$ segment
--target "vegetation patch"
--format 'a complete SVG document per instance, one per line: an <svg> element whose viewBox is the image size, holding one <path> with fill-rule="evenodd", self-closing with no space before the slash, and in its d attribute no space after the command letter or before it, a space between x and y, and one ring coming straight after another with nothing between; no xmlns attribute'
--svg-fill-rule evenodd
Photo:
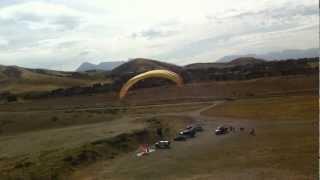
<svg viewBox="0 0 320 180"><path fill-rule="evenodd" d="M48 151L44 151L40 152L39 157L31 158L27 155L20 158L7 159L0 161L0 165L4 162L7 166L7 168L0 171L0 179L6 180L7 179L41 180L46 179L60 179L67 176L68 174L77 169L97 161L98 160L103 160L112 159L124 153L127 153L136 149L143 140L152 142L155 138L155 133L148 130L136 130L132 132L120 134L114 137L104 139L100 139L76 148L68 149L59 149Z"/></svg>

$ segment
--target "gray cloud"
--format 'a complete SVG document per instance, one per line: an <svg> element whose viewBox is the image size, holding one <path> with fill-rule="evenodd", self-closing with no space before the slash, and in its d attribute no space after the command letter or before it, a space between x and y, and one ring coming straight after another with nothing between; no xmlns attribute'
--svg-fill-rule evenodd
<svg viewBox="0 0 320 180"><path fill-rule="evenodd" d="M84 52L80 52L78 55L79 57L83 57L88 55L92 52L88 51L82 51Z"/></svg>
<svg viewBox="0 0 320 180"><path fill-rule="evenodd" d="M215 37L211 37L196 41L190 42L185 45L178 48L170 52L159 55L159 58L165 59L170 58L180 59L183 58L188 58L200 55L204 53L212 52L219 48L228 46L230 48L243 45L244 47L247 42L244 42L242 37L250 36L255 34L259 36L269 33L274 33L272 32L286 34L290 32L292 33L299 32L308 31L312 31L317 32L319 29L317 25L313 25L315 26L311 26L300 28L290 30L290 29L281 28L277 29L273 28L268 30L269 29L252 29L245 32L240 33L234 32L236 33L231 33ZM282 29L285 29L285 31L281 32ZM248 38L243 38L246 39ZM313 40L316 41L318 40Z"/></svg>
<svg viewBox="0 0 320 180"><path fill-rule="evenodd" d="M307 27L305 23L300 21L302 20L294 17L300 16L307 20L311 16L318 16L318 7L312 6L295 6L285 5L285 6L276 8L272 8L263 10L256 12L246 12L235 15L227 17L219 18L219 16L206 16L211 21L215 21L219 26L223 27L223 23L229 23L233 25L234 29L223 33L223 34L194 41L186 44L170 52L160 55L160 58L182 58L195 56L212 51L216 48L223 46L230 46L228 47L236 46L240 43L246 44L247 42L243 41L242 37L246 37L252 35L256 35L261 37L270 33L277 32L281 33L281 31L301 31L313 29L315 32L318 26L309 24ZM231 12L236 12L236 10L232 9ZM285 33L280 35L286 37ZM237 27L240 26L241 28Z"/></svg>
<svg viewBox="0 0 320 180"><path fill-rule="evenodd" d="M72 30L76 28L81 24L82 20L80 17L68 15L60 14L62 15L48 17L40 16L39 14L35 14L31 12L26 13L27 12L19 12L15 14L13 18L9 19L12 21L14 21L28 24L28 22L30 27L30 23L47 23L49 27L50 26L55 27L59 27L59 30L64 31L68 30Z"/></svg>
<svg viewBox="0 0 320 180"><path fill-rule="evenodd" d="M63 33L75 30L80 26L82 22L81 18L73 16L64 15L60 15L56 17L43 17L35 14L29 13L18 13L11 18L0 18L0 22L1 26L0 31L0 37L3 37L8 43L5 45L0 46L0 50L4 50L8 51L26 47L35 47L41 45L40 41L53 39L60 38Z"/></svg>
<svg viewBox="0 0 320 180"><path fill-rule="evenodd" d="M79 17L69 16L61 16L57 17L54 21L53 19L52 24L56 25L60 27L62 31L66 31L73 30L80 26L80 25L82 22L82 21Z"/></svg>
<svg viewBox="0 0 320 180"><path fill-rule="evenodd" d="M214 37L208 38L197 41L191 42L170 52L164 54L159 56L161 58L182 58L189 57L203 53L208 51L212 49L220 43L226 42L232 38L232 35L222 35L224 36Z"/></svg>
<svg viewBox="0 0 320 180"><path fill-rule="evenodd" d="M131 34L130 38L138 38L140 37L145 38L150 40L152 39L166 37L172 36L178 33L178 31L164 31L158 30L150 29L148 30L136 33Z"/></svg>
<svg viewBox="0 0 320 180"><path fill-rule="evenodd" d="M181 23L177 20L175 19L172 19L159 23L159 26L166 26L167 27L179 25Z"/></svg>
<svg viewBox="0 0 320 180"><path fill-rule="evenodd" d="M72 48L77 46L81 44L81 41L67 41L59 43L54 47L58 49L59 49L59 50Z"/></svg>
<svg viewBox="0 0 320 180"><path fill-rule="evenodd" d="M314 6L307 6L303 5L299 6L292 6L288 5L280 8L268 9L256 12L250 12L242 13L238 15L234 16L234 18L242 18L259 16L263 16L267 18L276 18L280 20L287 19L291 19L297 16L303 16L318 15L319 11L318 12L318 7Z"/></svg>
<svg viewBox="0 0 320 180"><path fill-rule="evenodd" d="M293 2L286 0L288 3L280 7L277 3L267 3L269 6L262 6L252 0L252 11L247 11L243 8L246 3L240 2L231 3L225 8L220 9L217 2L206 0L202 4L209 4L204 10L186 11L179 3L163 2L171 5L172 11L165 12L161 11L152 13L152 17L147 15L151 11L140 11L128 9L115 1L107 1L108 7L103 1L90 1L90 8L87 1L41 0L0 0L0 63L6 64L13 63L27 66L40 65L47 68L64 69L85 60L109 57L122 59L138 56L148 56L176 62L175 58L183 59L197 57L211 59L218 53L225 55L233 50L231 53L243 53L239 51L250 49L254 50L259 48L266 52L274 48L295 48L299 43L301 48L308 48L313 47L318 36L317 29L318 22L312 21L318 18L318 7L307 4L311 2ZM217 12L224 9L225 13L218 14L208 14L207 19L203 18L203 13ZM154 4L143 3L143 8L154 8ZM139 29L145 27L142 31L132 33L132 29ZM119 12L118 7L128 10ZM141 16L149 16L141 20ZM154 12L162 8L155 8ZM188 8L193 9L190 3ZM198 4L194 0L192 4ZM306 27L312 29L302 29Z"/></svg>
<svg viewBox="0 0 320 180"><path fill-rule="evenodd" d="M28 22L42 22L44 21L44 17L34 14L30 13L19 12L21 13L16 13L14 17L10 19L17 21Z"/></svg>
<svg viewBox="0 0 320 180"><path fill-rule="evenodd" d="M262 16L266 18L277 18L279 19L286 18L286 19L295 17L296 16L302 16L317 15L319 14L319 10L317 6L311 5L307 5L293 6L289 4L286 4L281 7L276 7L262 10L254 12L255 11L249 12L244 12L226 17L219 17L219 15L208 15L205 17L209 20L218 21L220 21L237 18L241 19L242 18L249 18L247 17L253 18L258 16ZM235 9L231 9L221 14L222 15L225 13L232 12L236 12L236 10Z"/></svg>
<svg viewBox="0 0 320 180"><path fill-rule="evenodd" d="M28 0L1 0L0 3L0 8L8 6L13 4L22 3Z"/></svg>

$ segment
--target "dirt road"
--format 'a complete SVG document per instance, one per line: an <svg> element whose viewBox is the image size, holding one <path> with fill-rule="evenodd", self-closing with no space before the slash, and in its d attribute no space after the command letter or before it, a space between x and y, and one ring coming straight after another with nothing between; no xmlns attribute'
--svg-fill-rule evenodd
<svg viewBox="0 0 320 180"><path fill-rule="evenodd" d="M132 152L109 161L99 162L75 172L70 179L85 180L103 180L107 179L116 180L139 180L143 179L170 180L226 180L235 179L239 180L256 179L268 179L281 180L285 179L296 180L302 180L313 179L314 166L310 163L314 158L312 144L299 147L298 141L305 141L303 136L307 134L308 138L313 135L308 131L313 128L313 124L309 122L292 122L288 120L282 121L261 121L238 119L219 118L203 116L202 112L214 107L224 102L220 101L203 108L194 111L174 113L162 113L151 115L147 117L168 116L184 117L188 116L202 123L204 128L203 132L197 133L196 137L185 142L173 142L171 150L158 150L150 155L139 158L135 157L136 152ZM214 135L213 131L217 126L222 124L231 125L237 128L236 132L232 132L222 136L218 136ZM256 128L257 135L253 136L249 135L249 128ZM244 127L245 131L239 131L239 127ZM300 137L296 136L300 133Z"/></svg>
<svg viewBox="0 0 320 180"><path fill-rule="evenodd" d="M219 119L201 115L201 113L218 105L225 101L218 101L200 109L188 112L168 113L161 113L146 115L143 117L149 118L161 116L191 117L194 121L199 122L203 125L204 131L197 134L196 138L190 139L185 142L173 142L171 150L159 150L149 156L138 159L135 155L136 151L112 160L98 163L78 171L73 175L71 179L83 180L122 179L139 179L144 176L147 179L176 179L178 176L167 177L162 171L158 171L158 178L154 178L154 171L148 168L154 166L153 169L162 169L166 166L165 171L170 171L170 174L175 174L174 169L178 167L183 168L184 164L182 163L191 159L198 159L194 157L200 157L204 162L208 151L221 143L225 139L236 135L231 133L226 136L215 136L213 132L216 127L222 124L228 124L240 127L240 126L248 126L249 124L244 122L240 123L230 119ZM133 172L137 177L121 176ZM172 166L172 170L167 168ZM127 170L128 172L122 171ZM126 163L131 162L133 163Z"/></svg>

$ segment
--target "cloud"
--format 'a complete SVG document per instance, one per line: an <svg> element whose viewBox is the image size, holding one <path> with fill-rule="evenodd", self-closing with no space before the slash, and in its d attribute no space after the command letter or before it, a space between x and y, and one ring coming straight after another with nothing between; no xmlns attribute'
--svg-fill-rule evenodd
<svg viewBox="0 0 320 180"><path fill-rule="evenodd" d="M300 35L304 32L313 32L305 35L305 39L309 40L310 47L314 47L317 41L316 35L319 28L316 24L318 15L318 11L317 7L310 5L297 6L286 4L280 7L273 7L257 11L250 11L242 12L232 9L219 15L211 16L207 15L206 18L212 23L212 30L215 32L207 35L207 37L182 44L171 51L159 55L159 58L168 59L168 58L179 59L194 59L198 57L210 58L214 61L216 56L211 56L216 50L221 48L228 49L231 54L232 50L237 51L241 45L243 50L250 45L254 47L254 44L268 42L270 38L278 42L281 46L277 45L277 47L284 49L295 45L287 43L293 39L298 39L298 37L293 37L292 34ZM301 44L301 40L295 42ZM250 48L253 52L255 48Z"/></svg>
<svg viewBox="0 0 320 180"><path fill-rule="evenodd" d="M257 16L261 15L266 17L277 18L291 18L295 16L301 16L318 15L318 7L317 7L313 5L304 5L294 6L287 4L279 8L274 8L263 10L256 12L250 12L242 13L238 15L237 15L233 17L240 18L244 18L250 16Z"/></svg>
<svg viewBox="0 0 320 180"><path fill-rule="evenodd" d="M21 48L30 48L36 46L38 46L40 41L58 38L62 36L64 32L69 32L77 29L84 22L83 16L73 10L60 5L47 4L41 3L26 3L22 4L19 4L2 8L0 12L0 23L2 26L0 29L0 36L5 37L7 42L6 47L2 46L0 50L17 50Z"/></svg>
<svg viewBox="0 0 320 180"><path fill-rule="evenodd" d="M79 45L80 44L82 43L79 41L65 41L63 42L57 43L56 48L61 49L66 49L74 47Z"/></svg>
<svg viewBox="0 0 320 180"><path fill-rule="evenodd" d="M293 49L306 49L306 47L317 47L319 42L319 37L317 34L319 31L319 27L316 25L312 25L308 26L267 32L246 33L222 36L211 38L204 39L197 41L191 43L167 53L159 55L159 59L174 59L182 64L192 63L194 59L206 62L210 61L212 62L223 56L232 54L265 53L271 51L287 50L289 46ZM314 36L305 36L305 34L314 34Z"/></svg>
<svg viewBox="0 0 320 180"><path fill-rule="evenodd" d="M1 0L0 3L0 8L8 6L14 4L21 3L27 0Z"/></svg>
<svg viewBox="0 0 320 180"><path fill-rule="evenodd" d="M81 22L81 19L77 18L79 17L69 16L61 16L57 18L51 23L57 26L60 26L60 29L64 31L65 31L73 30L80 26Z"/></svg>
<svg viewBox="0 0 320 180"><path fill-rule="evenodd" d="M93 0L89 2L84 0L71 1L57 0L0 0L0 64L13 64L30 67L54 68L60 70L71 70L83 61L97 63L106 59L122 60L131 57L144 57L157 58L174 63L183 63L201 60L214 60L222 56L230 54L254 53L261 50L267 52L276 49L280 50L296 48L311 48L317 46L318 38L318 5L312 0L296 0L260 1L253 0L239 1L230 0L218 1L207 0L199 1L165 0L153 2L146 0L129 1L108 0Z"/></svg>
<svg viewBox="0 0 320 180"><path fill-rule="evenodd" d="M158 30L150 29L148 30L136 33L131 34L131 38L141 38L139 37L145 38L149 40L155 39L156 38L160 38L172 36L178 33L178 31L168 30L170 31L164 31Z"/></svg>

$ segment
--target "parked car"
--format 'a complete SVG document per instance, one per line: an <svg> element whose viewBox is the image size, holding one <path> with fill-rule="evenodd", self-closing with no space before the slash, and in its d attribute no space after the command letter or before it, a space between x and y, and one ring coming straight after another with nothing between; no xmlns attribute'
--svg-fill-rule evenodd
<svg viewBox="0 0 320 180"><path fill-rule="evenodd" d="M199 124L195 124L187 126L186 130L187 129L192 129L193 128L196 132L200 132L203 131L203 127Z"/></svg>
<svg viewBox="0 0 320 180"><path fill-rule="evenodd" d="M160 140L162 141L159 141L155 143L155 147L158 149L169 149L170 147L170 141Z"/></svg>
<svg viewBox="0 0 320 180"><path fill-rule="evenodd" d="M218 135L222 135L228 133L228 128L227 128L223 126L221 126L217 127L217 129L215 130L215 134Z"/></svg>
<svg viewBox="0 0 320 180"><path fill-rule="evenodd" d="M185 129L179 132L179 134L184 136L188 138L192 138L195 137L196 131L194 128L189 128L191 129Z"/></svg>
<svg viewBox="0 0 320 180"><path fill-rule="evenodd" d="M186 141L187 139L185 135L178 134L174 139L174 141Z"/></svg>

